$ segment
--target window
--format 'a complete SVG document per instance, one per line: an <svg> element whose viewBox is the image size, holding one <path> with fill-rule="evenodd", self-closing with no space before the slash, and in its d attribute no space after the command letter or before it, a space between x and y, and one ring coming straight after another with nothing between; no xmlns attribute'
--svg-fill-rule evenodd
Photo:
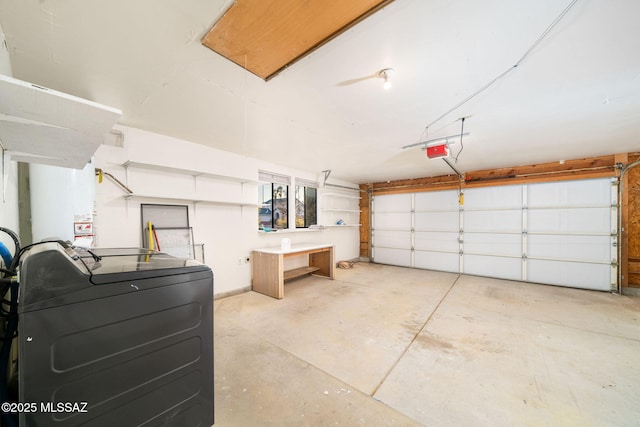
<svg viewBox="0 0 640 427"><path fill-rule="evenodd" d="M258 196L259 200L258 213L258 229L270 228L277 229L284 229L288 228L288 190L290 181L289 177L261 171L259 171L259 178L261 182L258 187Z"/></svg>
<svg viewBox="0 0 640 427"><path fill-rule="evenodd" d="M308 228L309 226L317 224L317 189L315 183L300 179L297 179L295 188L296 208L296 216L295 220L296 224L296 228Z"/></svg>

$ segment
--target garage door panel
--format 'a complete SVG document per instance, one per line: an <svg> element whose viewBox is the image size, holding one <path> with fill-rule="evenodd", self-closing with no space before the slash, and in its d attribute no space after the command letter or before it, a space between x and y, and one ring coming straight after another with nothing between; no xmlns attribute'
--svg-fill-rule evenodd
<svg viewBox="0 0 640 427"><path fill-rule="evenodd" d="M375 247L397 248L402 249L411 249L411 231L383 231L375 230L374 233L375 243Z"/></svg>
<svg viewBox="0 0 640 427"><path fill-rule="evenodd" d="M400 194L396 195L388 195L378 196L374 197L374 208L376 213L393 212L409 212L411 209L411 194Z"/></svg>
<svg viewBox="0 0 640 427"><path fill-rule="evenodd" d="M415 229L422 231L446 231L459 232L459 214L456 210L455 212L415 212Z"/></svg>
<svg viewBox="0 0 640 427"><path fill-rule="evenodd" d="M611 208L559 209L529 210L528 215L528 231L533 232L561 232L566 234L579 233L587 234L594 233L610 233L611 229Z"/></svg>
<svg viewBox="0 0 640 427"><path fill-rule="evenodd" d="M528 215L527 220L527 280L532 282L601 290L610 290L611 277L612 219L611 203L615 198L615 189L610 179L592 179L534 184L528 185L527 192Z"/></svg>
<svg viewBox="0 0 640 427"><path fill-rule="evenodd" d="M475 275L514 280L522 280L522 263L520 258L512 258L489 256L475 255L465 254L463 263L464 269L463 273Z"/></svg>
<svg viewBox="0 0 640 427"><path fill-rule="evenodd" d="M522 260L522 208L523 194L522 185L510 185L469 189L465 191L463 219L464 243L463 269L464 273L499 278L521 280Z"/></svg>
<svg viewBox="0 0 640 427"><path fill-rule="evenodd" d="M611 187L611 183L610 179L593 179L589 180L581 180L530 184L527 189L528 208L555 206L588 206L606 204L610 203Z"/></svg>
<svg viewBox="0 0 640 427"><path fill-rule="evenodd" d="M521 232L522 228L522 210L476 211L465 210L464 215L464 232L490 231L499 232Z"/></svg>
<svg viewBox="0 0 640 427"><path fill-rule="evenodd" d="M464 203L466 208L480 209L487 210L521 209L522 203L522 185L512 185L506 186L486 187L469 189L465 190Z"/></svg>
<svg viewBox="0 0 640 427"><path fill-rule="evenodd" d="M374 218L373 225L374 229L402 229L411 230L411 212L405 213L387 213L376 215Z"/></svg>
<svg viewBox="0 0 640 427"><path fill-rule="evenodd" d="M416 212L423 211L458 211L459 201L458 193L455 191L430 191L432 192L415 193L415 208Z"/></svg>
<svg viewBox="0 0 640 427"><path fill-rule="evenodd" d="M410 267L411 265L411 250L396 249L376 247L372 250L374 255L373 258L376 263L388 264L392 265Z"/></svg>
<svg viewBox="0 0 640 427"><path fill-rule="evenodd" d="M573 287L606 291L611 290L611 265L566 262L542 260L534 260L532 259L527 261L527 281L536 283L549 284Z"/></svg>
<svg viewBox="0 0 640 427"><path fill-rule="evenodd" d="M437 252L423 251L415 251L414 255L415 263L415 267L418 268L459 273L459 265L460 257L458 253L454 254Z"/></svg>
<svg viewBox="0 0 640 427"><path fill-rule="evenodd" d="M374 196L372 208L372 236L373 242L372 255L374 262L402 266L411 266L411 256L412 198L412 194L400 194L396 195Z"/></svg>
<svg viewBox="0 0 640 427"><path fill-rule="evenodd" d="M464 252L472 254L480 254L506 256L512 256L521 258L522 254L522 234L506 234L472 233L465 233L464 240Z"/></svg>
<svg viewBox="0 0 640 427"><path fill-rule="evenodd" d="M556 235L528 235L527 256L530 258L549 258L561 260L562 259L597 262L608 262L611 257L611 236L578 236Z"/></svg>
<svg viewBox="0 0 640 427"><path fill-rule="evenodd" d="M415 241L414 246L416 250L421 250L445 252L452 252L459 253L459 232L452 233L442 232L415 232Z"/></svg>

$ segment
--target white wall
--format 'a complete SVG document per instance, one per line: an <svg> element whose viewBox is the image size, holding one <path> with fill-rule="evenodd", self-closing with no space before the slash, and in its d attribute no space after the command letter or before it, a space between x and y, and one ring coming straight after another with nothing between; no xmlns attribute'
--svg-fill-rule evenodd
<svg viewBox="0 0 640 427"><path fill-rule="evenodd" d="M178 200L174 198L235 200L257 204L257 181L259 169L309 180L316 180L320 177L314 172L286 168L255 159L128 127L117 127L124 135L122 147L102 145L95 156L95 165L119 179L136 194L152 195L156 198L127 198L124 190L106 176L96 189L96 238L98 247L137 247L141 245L142 231L140 208L141 203L187 205L195 242L204 244L205 262L214 271L214 294L219 296L251 288L251 264L244 262L254 248L279 245L283 237L289 238L293 244L307 242L334 243L336 261L357 258L359 254L359 231L357 227L334 228L318 231L282 231L267 233L258 231L258 211L256 206L222 205ZM127 161L243 178L253 182L245 183L219 181L209 176L195 177L167 169L157 170L123 166ZM322 212L318 212L320 223ZM294 258L291 262L300 262Z"/></svg>
<svg viewBox="0 0 640 427"><path fill-rule="evenodd" d="M18 203L17 162L11 161L6 161L1 165L2 161L0 159L0 226L12 230L16 233L19 233ZM11 239L7 237L4 233L0 233L0 239L13 254L13 243Z"/></svg>
<svg viewBox="0 0 640 427"><path fill-rule="evenodd" d="M90 161L85 168L81 170L31 163L29 167L32 236L34 243L49 238L74 241L74 223L76 216L80 215L90 218L94 209L95 191L94 164Z"/></svg>
<svg viewBox="0 0 640 427"><path fill-rule="evenodd" d="M0 226L8 228L19 234L18 205L17 163L6 159L4 161L0 155ZM0 74L12 76L12 71L4 34L0 26ZM3 233L0 233L0 240L13 254L13 243L11 239Z"/></svg>

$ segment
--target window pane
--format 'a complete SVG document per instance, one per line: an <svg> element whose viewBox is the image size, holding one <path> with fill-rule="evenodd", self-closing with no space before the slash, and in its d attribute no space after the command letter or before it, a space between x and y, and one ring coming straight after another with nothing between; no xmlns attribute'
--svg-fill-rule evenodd
<svg viewBox="0 0 640 427"><path fill-rule="evenodd" d="M305 198L305 221L306 227L317 224L317 210L316 206L317 194L317 188L306 187Z"/></svg>
<svg viewBox="0 0 640 427"><path fill-rule="evenodd" d="M272 183L263 183L258 186L258 200L259 204L258 211L259 221L259 229L266 227L273 228L273 219L272 212L273 214L272 203Z"/></svg>
<svg viewBox="0 0 640 427"><path fill-rule="evenodd" d="M258 198L259 202L258 213L258 229L268 228L279 229L284 229L288 228L288 187L286 184L274 183L260 183L258 186Z"/></svg>
<svg viewBox="0 0 640 427"><path fill-rule="evenodd" d="M279 229L284 229L288 228L288 186L283 184L279 184L273 183L273 204L273 220L274 228Z"/></svg>
<svg viewBox="0 0 640 427"><path fill-rule="evenodd" d="M315 188L300 186L296 186L296 228L305 228L317 224L316 216L316 190Z"/></svg>
<svg viewBox="0 0 640 427"><path fill-rule="evenodd" d="M296 185L295 189L296 207L296 228L301 228L305 227L305 218L304 199L305 201L304 194L304 187Z"/></svg>

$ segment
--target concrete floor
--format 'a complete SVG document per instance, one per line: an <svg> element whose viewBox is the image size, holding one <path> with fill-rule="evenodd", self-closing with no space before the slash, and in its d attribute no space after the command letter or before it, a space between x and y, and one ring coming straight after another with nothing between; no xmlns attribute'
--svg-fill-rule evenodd
<svg viewBox="0 0 640 427"><path fill-rule="evenodd" d="M352 270L336 270L336 280L309 277L287 282L283 301L249 292L215 301L215 426L366 426L640 426L640 297L635 297L372 264L357 263Z"/></svg>

